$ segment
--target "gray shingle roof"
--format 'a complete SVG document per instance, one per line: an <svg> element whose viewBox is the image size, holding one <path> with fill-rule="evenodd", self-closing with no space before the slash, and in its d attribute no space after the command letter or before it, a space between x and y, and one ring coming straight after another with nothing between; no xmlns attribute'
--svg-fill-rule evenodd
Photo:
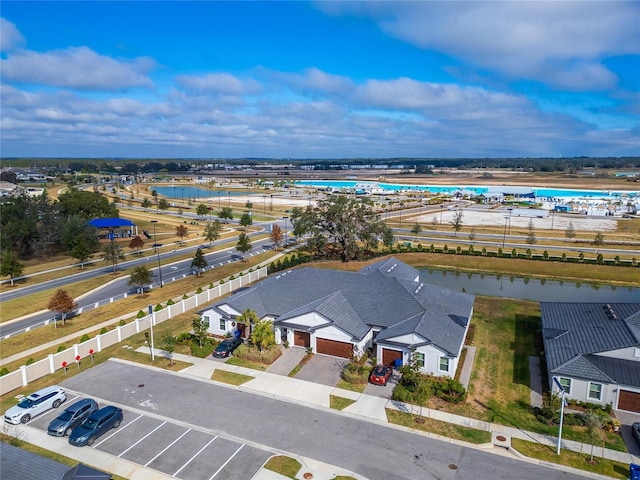
<svg viewBox="0 0 640 480"><path fill-rule="evenodd" d="M253 287L215 303L214 308L227 304L241 312L248 308L255 310L259 318L269 315L280 321L298 316L305 313L316 312L357 340L363 339L371 327L384 328L394 327L394 331L404 334L415 331L447 351L457 352L473 307L474 296L415 281L419 275L419 271L392 257L368 266L358 272L339 271L307 267L289 271L267 278ZM415 319L414 323L405 321Z"/></svg>
<svg viewBox="0 0 640 480"><path fill-rule="evenodd" d="M71 467L5 443L0 441L0 477L3 480L22 480L27 479L50 480L61 480Z"/></svg>
<svg viewBox="0 0 640 480"><path fill-rule="evenodd" d="M633 323L637 321L640 310L640 303L616 303L612 304L588 303L541 302L542 328L545 355L549 371L556 374L602 381L623 383L631 385L640 385L640 373L624 372L625 369L639 370L637 362L622 362L599 355L590 355L640 345L637 326Z"/></svg>

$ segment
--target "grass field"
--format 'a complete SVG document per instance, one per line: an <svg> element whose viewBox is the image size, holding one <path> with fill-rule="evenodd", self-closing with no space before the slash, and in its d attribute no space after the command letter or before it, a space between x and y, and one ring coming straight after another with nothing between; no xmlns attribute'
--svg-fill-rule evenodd
<svg viewBox="0 0 640 480"><path fill-rule="evenodd" d="M132 320L139 310L146 311L147 306L163 303L170 299L180 299L185 292L194 292L199 286L206 290L211 282L215 284L222 279L238 273L238 271L265 264L274 252L266 252L249 258L247 262L228 264L206 272L199 277L191 276L181 281L167 284L161 289L157 288L142 296L138 295L131 296L121 301L106 305L79 315L67 321L65 326L56 328L52 325L41 327L25 333L0 341L0 346L3 358L16 354L25 350L25 345L41 345L74 333L120 316L126 312L131 312ZM55 353L55 347L52 351L45 351L33 356L35 360L46 357L48 353ZM14 365L2 365L10 370L24 364L24 361ZM100 330L98 329L89 336L95 335Z"/></svg>

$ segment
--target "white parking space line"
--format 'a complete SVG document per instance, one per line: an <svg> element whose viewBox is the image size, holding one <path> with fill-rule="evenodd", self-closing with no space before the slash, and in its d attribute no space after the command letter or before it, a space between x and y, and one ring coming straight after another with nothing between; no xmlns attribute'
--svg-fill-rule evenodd
<svg viewBox="0 0 640 480"><path fill-rule="evenodd" d="M139 415L139 416L121 428L118 429L113 433L107 437L102 440L102 441L98 443L93 445L92 448L95 448L105 442L109 439L129 426L142 417L144 415Z"/></svg>
<svg viewBox="0 0 640 480"><path fill-rule="evenodd" d="M165 421L146 435L133 444L128 448L120 454L118 455L118 459L119 458L137 445L144 440L168 422Z"/></svg>
<svg viewBox="0 0 640 480"><path fill-rule="evenodd" d="M203 451L215 440L219 437L215 436L204 446L195 454L178 470L173 474L174 478L176 476L187 466Z"/></svg>
<svg viewBox="0 0 640 480"><path fill-rule="evenodd" d="M236 455L245 445L246 444L242 444L226 462L217 470L209 480L213 480L220 472Z"/></svg>
<svg viewBox="0 0 640 480"><path fill-rule="evenodd" d="M181 435L164 449L160 452L148 462L144 465L146 467L155 460L166 451L176 443L188 433L192 430L189 428Z"/></svg>

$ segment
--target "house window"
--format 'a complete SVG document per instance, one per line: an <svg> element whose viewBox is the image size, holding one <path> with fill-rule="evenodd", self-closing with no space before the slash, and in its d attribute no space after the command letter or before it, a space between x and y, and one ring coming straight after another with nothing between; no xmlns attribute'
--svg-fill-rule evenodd
<svg viewBox="0 0 640 480"><path fill-rule="evenodd" d="M559 380L564 390L567 395L571 395L571 379L567 378L562 378L562 376Z"/></svg>
<svg viewBox="0 0 640 480"><path fill-rule="evenodd" d="M226 331L226 323L224 318L220 318L219 323L219 330L224 331Z"/></svg>
<svg viewBox="0 0 640 480"><path fill-rule="evenodd" d="M589 383L589 390L588 395L589 399L591 399L600 401L602 398L602 384L594 383Z"/></svg>
<svg viewBox="0 0 640 480"><path fill-rule="evenodd" d="M210 326L210 317L206 316L204 316L202 317L204 322L206 323L208 329Z"/></svg>
<svg viewBox="0 0 640 480"><path fill-rule="evenodd" d="M415 355L415 365L419 368L424 368L425 364L425 355L424 353L416 352Z"/></svg>
<svg viewBox="0 0 640 480"><path fill-rule="evenodd" d="M450 359L446 357L440 357L439 362L439 370L445 372L449 372L449 361Z"/></svg>

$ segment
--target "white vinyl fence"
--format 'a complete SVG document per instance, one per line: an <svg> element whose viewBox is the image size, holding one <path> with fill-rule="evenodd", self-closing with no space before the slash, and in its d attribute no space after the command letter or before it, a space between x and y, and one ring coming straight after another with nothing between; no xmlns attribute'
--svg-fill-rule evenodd
<svg viewBox="0 0 640 480"><path fill-rule="evenodd" d="M81 368L83 363L90 362L93 355L121 341L150 327L153 320L155 325L178 315L205 305L222 296L267 276L267 267L262 267L250 272L243 272L241 276L207 289L201 293L166 306L152 315L136 318L133 322L120 326L103 334L99 334L92 338L55 354L51 354L46 358L28 365L22 366L17 370L0 377L0 396L26 385L31 382L62 368Z"/></svg>

